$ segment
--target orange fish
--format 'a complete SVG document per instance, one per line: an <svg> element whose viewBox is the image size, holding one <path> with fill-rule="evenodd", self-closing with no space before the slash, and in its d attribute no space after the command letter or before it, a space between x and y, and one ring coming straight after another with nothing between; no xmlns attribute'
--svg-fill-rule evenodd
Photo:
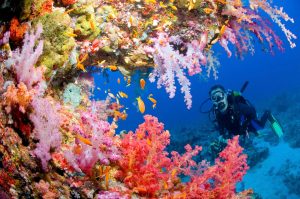
<svg viewBox="0 0 300 199"><path fill-rule="evenodd" d="M203 11L207 14L211 14L213 11L213 9L209 8L204 8Z"/></svg>
<svg viewBox="0 0 300 199"><path fill-rule="evenodd" d="M79 58L75 58L77 59L77 65L76 63L77 68L78 68L84 71L85 73L86 71L84 65L82 63L88 58L88 54L86 53L81 60Z"/></svg>
<svg viewBox="0 0 300 199"><path fill-rule="evenodd" d="M137 97L139 98L135 98L137 99L139 111L143 114L145 111L145 105L142 99L140 98L142 97Z"/></svg>
<svg viewBox="0 0 300 199"><path fill-rule="evenodd" d="M226 0L217 0L219 3L226 4Z"/></svg>
<svg viewBox="0 0 300 199"><path fill-rule="evenodd" d="M92 146L92 145L91 141L86 138L82 137L81 135L77 134L76 137L78 139L82 142L88 145Z"/></svg>
<svg viewBox="0 0 300 199"><path fill-rule="evenodd" d="M105 184L107 189L108 189L110 174L109 176L110 166L107 166L104 172L105 174Z"/></svg>
<svg viewBox="0 0 300 199"><path fill-rule="evenodd" d="M140 79L140 86L143 91L145 87L145 85L146 83L144 79Z"/></svg>
<svg viewBox="0 0 300 199"><path fill-rule="evenodd" d="M226 25L223 25L220 30L220 36L222 36L224 34L227 27Z"/></svg>
<svg viewBox="0 0 300 199"><path fill-rule="evenodd" d="M88 22L90 22L90 26L92 30L95 30L95 25L92 19Z"/></svg>
<svg viewBox="0 0 300 199"><path fill-rule="evenodd" d="M120 84L120 78L118 78L117 81L118 84Z"/></svg>
<svg viewBox="0 0 300 199"><path fill-rule="evenodd" d="M129 77L127 80L127 86L130 86L131 80Z"/></svg>
<svg viewBox="0 0 300 199"><path fill-rule="evenodd" d="M118 69L118 67L114 65L109 65L108 68L112 71L117 71Z"/></svg>

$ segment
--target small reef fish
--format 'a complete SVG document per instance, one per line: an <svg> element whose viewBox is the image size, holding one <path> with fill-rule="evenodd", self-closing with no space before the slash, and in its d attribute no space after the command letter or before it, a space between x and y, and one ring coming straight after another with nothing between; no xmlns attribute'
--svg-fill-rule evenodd
<svg viewBox="0 0 300 199"><path fill-rule="evenodd" d="M178 10L176 6L172 5L169 6L175 11L177 11Z"/></svg>
<svg viewBox="0 0 300 199"><path fill-rule="evenodd" d="M129 78L127 79L127 83L126 87L130 86L131 84L131 79Z"/></svg>
<svg viewBox="0 0 300 199"><path fill-rule="evenodd" d="M108 95L110 97L114 99L116 98L115 95L109 92Z"/></svg>
<svg viewBox="0 0 300 199"><path fill-rule="evenodd" d="M160 1L160 3L159 3L162 8L166 8L167 7L164 3Z"/></svg>
<svg viewBox="0 0 300 199"><path fill-rule="evenodd" d="M77 58L77 65L76 63L77 68L78 68L84 71L85 73L86 71L86 70L83 64L82 63L88 58L88 54L86 53L81 60L77 57L76 60Z"/></svg>
<svg viewBox="0 0 300 199"><path fill-rule="evenodd" d="M148 4L155 4L156 2L156 0L145 0L145 3Z"/></svg>
<svg viewBox="0 0 300 199"><path fill-rule="evenodd" d="M125 93L121 91L119 91L119 93L117 94L119 94L121 98L128 98L128 95Z"/></svg>
<svg viewBox="0 0 300 199"><path fill-rule="evenodd" d="M71 32L66 32L65 35L69 37L77 37L77 35Z"/></svg>
<svg viewBox="0 0 300 199"><path fill-rule="evenodd" d="M226 25L223 25L220 30L220 36L222 36L224 34L227 27Z"/></svg>
<svg viewBox="0 0 300 199"><path fill-rule="evenodd" d="M145 87L145 85L146 83L144 79L140 79L140 86L143 91Z"/></svg>
<svg viewBox="0 0 300 199"><path fill-rule="evenodd" d="M117 81L118 84L120 84L120 78L118 78Z"/></svg>
<svg viewBox="0 0 300 199"><path fill-rule="evenodd" d="M155 108L157 103L157 102L153 97L152 98L153 94L150 94L148 97L149 100L153 103L152 108Z"/></svg>
<svg viewBox="0 0 300 199"><path fill-rule="evenodd" d="M77 134L76 137L77 139L86 144L92 146L92 145L91 141L86 138L82 137L81 135Z"/></svg>
<svg viewBox="0 0 300 199"><path fill-rule="evenodd" d="M209 8L204 8L203 11L207 14L211 14L213 11L213 9Z"/></svg>
<svg viewBox="0 0 300 199"><path fill-rule="evenodd" d="M138 105L139 111L143 114L145 111L145 105L143 101L140 96L137 98L136 99L138 103Z"/></svg>
<svg viewBox="0 0 300 199"><path fill-rule="evenodd" d="M226 4L226 0L217 0L217 2L224 4Z"/></svg>
<svg viewBox="0 0 300 199"><path fill-rule="evenodd" d="M118 67L114 65L110 65L106 67L112 71L117 71L118 69Z"/></svg>
<svg viewBox="0 0 300 199"><path fill-rule="evenodd" d="M92 30L95 30L95 25L93 20L92 19L88 22L90 22L90 26Z"/></svg>

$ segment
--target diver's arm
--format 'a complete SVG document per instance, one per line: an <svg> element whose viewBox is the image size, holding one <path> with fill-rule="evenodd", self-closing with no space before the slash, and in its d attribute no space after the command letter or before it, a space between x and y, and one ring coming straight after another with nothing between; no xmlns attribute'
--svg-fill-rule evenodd
<svg viewBox="0 0 300 199"><path fill-rule="evenodd" d="M250 104L239 104L240 118L240 127L241 125L240 133L243 134L247 133L248 129L248 128L251 124L251 122L252 120L257 118L256 113L256 111L254 107L249 105Z"/></svg>

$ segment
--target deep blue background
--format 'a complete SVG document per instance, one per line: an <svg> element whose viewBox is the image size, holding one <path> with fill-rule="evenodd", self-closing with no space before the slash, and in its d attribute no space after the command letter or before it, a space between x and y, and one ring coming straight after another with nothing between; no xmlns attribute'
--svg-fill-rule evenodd
<svg viewBox="0 0 300 199"><path fill-rule="evenodd" d="M119 72L109 73L108 81L101 75L96 75L95 80L96 84L101 90L96 90L95 97L100 99L105 97L105 90L110 89L114 95L118 91L124 91L129 95L129 99L120 99L121 104L129 108L127 120L119 122L119 130L134 130L143 120L143 115L136 109L136 97L141 96L146 105L146 110L145 114L150 114L158 117L160 121L165 124L166 129L173 129L182 126L187 126L206 121L207 115L199 113L199 108L202 101L206 99L209 88L213 85L218 83L222 84L227 88L238 90L247 79L249 84L244 94L254 105L285 91L296 89L300 87L300 43L298 38L296 41L297 48L291 49L284 35L277 25L273 23L273 28L283 41L285 50L284 52L275 51L275 56L269 53L263 52L261 45L255 43L255 53L253 56L248 54L241 60L234 56L228 58L225 51L219 46L215 46L213 50L217 53L221 66L219 70L218 80L214 80L211 76L207 81L197 75L190 78L192 84L191 91L193 98L193 107L189 110L187 110L182 94L180 92L180 88L177 83L177 92L175 98L170 99L164 88L156 89L156 83L146 82L146 89L142 91L139 87L139 78L137 74L133 79L131 84L128 88ZM300 31L299 25L300 21L299 8L300 4L299 0L279 1L274 0L274 5L283 6L285 11L295 20L294 24L290 23L286 23L286 27L299 37ZM152 103L146 98L151 92L157 101L157 108L152 110ZM119 77L121 80L121 84L116 83Z"/></svg>

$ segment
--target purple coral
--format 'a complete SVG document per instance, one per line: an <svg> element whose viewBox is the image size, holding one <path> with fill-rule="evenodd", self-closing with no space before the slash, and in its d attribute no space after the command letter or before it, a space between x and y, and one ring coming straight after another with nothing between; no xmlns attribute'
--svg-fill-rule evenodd
<svg viewBox="0 0 300 199"><path fill-rule="evenodd" d="M191 84L189 80L186 76L185 70L189 70L188 71L189 76L200 73L202 70L201 66L206 64L206 58L203 52L203 50L207 43L207 34L205 33L201 35L200 40L194 40L189 43L185 43L179 38L174 36L170 37L165 33L160 33L157 38L151 38L155 45L150 49L146 49L146 51L152 54L155 65L154 70L150 77L150 81L154 82L156 77L158 78L157 83L158 88L164 86L170 98L174 98L176 90L175 81L175 74L181 87L181 91L184 95L185 101L188 109L190 109L192 105L192 97L190 93L190 86ZM186 49L186 53L175 50L175 46L182 46Z"/></svg>
<svg viewBox="0 0 300 199"><path fill-rule="evenodd" d="M34 125L34 138L38 139L39 141L34 151L34 155L36 155L41 161L43 169L47 171L47 162L51 159L50 148L55 149L60 147L62 138L59 131L60 123L60 116L58 113L58 105L51 103L49 99L37 97L33 99L32 104L34 111L30 116L30 118Z"/></svg>
<svg viewBox="0 0 300 199"><path fill-rule="evenodd" d="M28 89L32 89L32 88L36 89L39 94L42 94L45 89L46 85L45 81L43 79L44 67L34 67L43 50L43 40L39 39L43 30L41 24L38 24L36 32L26 32L23 42L24 43L22 49L17 49L13 51L12 58L13 65L16 73L18 82L22 82L26 85Z"/></svg>
<svg viewBox="0 0 300 199"><path fill-rule="evenodd" d="M127 196L123 196L119 194L121 193L116 192L106 191L102 191L97 195L97 199L126 199L130 198Z"/></svg>
<svg viewBox="0 0 300 199"><path fill-rule="evenodd" d="M113 138L109 131L110 129L110 124L106 121L100 120L97 115L90 111L85 111L80 113L82 125L75 125L73 131L86 139L90 140L90 144L82 142L80 139L77 139L73 146L73 148L80 145L81 149L81 153L75 153L69 150L64 153L67 160L72 167L77 171L89 172L92 168L98 161L102 164L108 165L111 161L115 161L119 159L120 155L118 149L114 143Z"/></svg>

